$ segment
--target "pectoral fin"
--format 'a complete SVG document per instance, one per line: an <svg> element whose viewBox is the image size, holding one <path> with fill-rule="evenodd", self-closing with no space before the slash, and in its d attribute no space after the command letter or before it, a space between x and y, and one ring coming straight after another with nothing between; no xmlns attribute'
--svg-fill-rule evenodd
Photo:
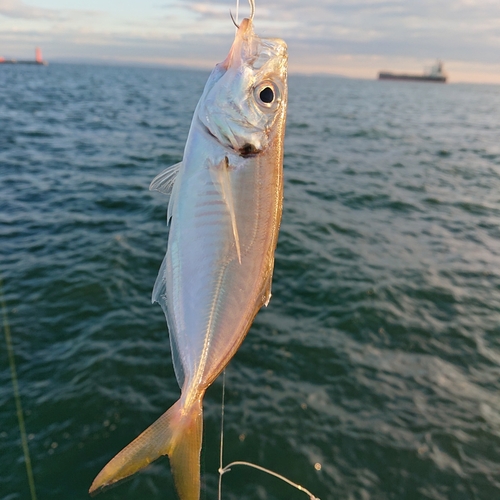
<svg viewBox="0 0 500 500"><path fill-rule="evenodd" d="M170 194L174 185L177 175L182 165L182 161L176 164L168 167L155 177L149 186L149 190L153 191L154 190L158 191L164 194Z"/></svg>
<svg viewBox="0 0 500 500"><path fill-rule="evenodd" d="M225 203L230 215L233 234L239 263L241 264L241 252L238 231L233 197L230 176L230 169L228 157L226 156L220 164L210 167L210 172L215 185L220 189L222 197Z"/></svg>
<svg viewBox="0 0 500 500"><path fill-rule="evenodd" d="M168 195L170 194L170 198L168 206L167 216L167 220L169 223L173 213L177 197L179 183L177 182L178 174L182 166L182 162L180 162L167 168L155 177L151 183L149 188L151 191L155 190Z"/></svg>

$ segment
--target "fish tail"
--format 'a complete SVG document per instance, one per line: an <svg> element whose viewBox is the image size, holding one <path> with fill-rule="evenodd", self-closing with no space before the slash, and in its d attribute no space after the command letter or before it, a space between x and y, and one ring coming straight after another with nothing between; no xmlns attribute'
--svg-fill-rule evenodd
<svg viewBox="0 0 500 500"><path fill-rule="evenodd" d="M89 493L96 494L103 488L111 485L133 474L163 455L168 454L176 487L181 500L199 500L200 494L200 455L202 440L202 425L203 421L202 406L202 398L198 398L189 408L184 408L179 400L146 430L120 452L105 466L92 483Z"/></svg>

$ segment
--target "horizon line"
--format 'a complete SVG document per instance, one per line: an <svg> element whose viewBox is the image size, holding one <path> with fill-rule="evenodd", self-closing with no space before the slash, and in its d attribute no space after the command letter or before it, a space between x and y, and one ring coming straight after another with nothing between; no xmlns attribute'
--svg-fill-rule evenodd
<svg viewBox="0 0 500 500"><path fill-rule="evenodd" d="M62 57L57 57L50 60L44 60L45 63L54 64L64 64L108 66L137 67L142 67L180 69L203 71L210 71L214 68L216 63L210 65L205 62L201 63L193 62L166 61L150 60L141 60L126 58L103 58L81 57L70 58ZM373 81L378 81L378 71L372 76L351 75L322 69L313 69L296 65L295 67L289 68L288 73L291 75L316 76L324 76L356 80ZM500 85L500 82L486 82L449 79L446 84Z"/></svg>

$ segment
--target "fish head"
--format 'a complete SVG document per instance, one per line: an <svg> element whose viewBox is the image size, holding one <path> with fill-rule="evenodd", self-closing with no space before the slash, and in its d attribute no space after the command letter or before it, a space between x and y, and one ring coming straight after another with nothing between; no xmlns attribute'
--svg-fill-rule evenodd
<svg viewBox="0 0 500 500"><path fill-rule="evenodd" d="M240 24L230 51L226 59L215 67L207 83L197 110L199 120L207 130L219 143L242 157L253 156L265 151L273 141L276 133L275 123L285 119L287 99L287 46L283 40L272 38L260 38L254 34L252 19L244 19Z"/></svg>

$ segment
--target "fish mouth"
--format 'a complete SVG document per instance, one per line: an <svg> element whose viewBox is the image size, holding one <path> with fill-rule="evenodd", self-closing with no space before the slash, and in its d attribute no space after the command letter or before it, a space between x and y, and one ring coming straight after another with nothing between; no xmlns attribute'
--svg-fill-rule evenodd
<svg viewBox="0 0 500 500"><path fill-rule="evenodd" d="M220 63L223 68L227 70L232 65L241 63L242 55L242 48L244 47L245 43L248 44L250 39L254 36L253 31L253 24L251 19L245 18L240 24L236 33L235 39L227 56L225 60L221 63Z"/></svg>

